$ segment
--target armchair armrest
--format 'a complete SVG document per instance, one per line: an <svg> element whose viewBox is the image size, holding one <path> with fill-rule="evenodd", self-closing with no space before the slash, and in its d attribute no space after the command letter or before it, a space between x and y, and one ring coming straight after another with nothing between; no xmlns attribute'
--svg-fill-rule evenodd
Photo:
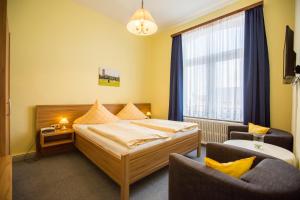
<svg viewBox="0 0 300 200"><path fill-rule="evenodd" d="M271 128L273 129L270 129L268 134L265 136L264 141L267 143L273 144L284 148L287 149L292 152L293 150L293 135L290 133L289 132L278 129L277 129Z"/></svg>
<svg viewBox="0 0 300 200"><path fill-rule="evenodd" d="M232 139L248 140L253 140L253 135L247 132L242 132L232 131L228 134L230 134L229 139L233 140Z"/></svg>
<svg viewBox="0 0 300 200"><path fill-rule="evenodd" d="M213 143L208 143L206 146L206 156L219 162L229 162L249 157L253 156L257 156L253 163L252 168L256 166L259 162L267 158L275 159L274 157L264 154L250 150L249 150L234 146L225 144Z"/></svg>
<svg viewBox="0 0 300 200"><path fill-rule="evenodd" d="M248 132L248 126L244 125L239 125L241 126L228 126L228 130L227 128L228 132L227 130L228 139L230 139L230 133L234 131L237 132Z"/></svg>

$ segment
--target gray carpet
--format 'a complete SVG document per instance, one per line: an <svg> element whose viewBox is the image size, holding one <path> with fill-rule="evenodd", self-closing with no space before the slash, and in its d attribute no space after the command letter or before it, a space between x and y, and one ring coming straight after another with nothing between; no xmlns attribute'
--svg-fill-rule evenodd
<svg viewBox="0 0 300 200"><path fill-rule="evenodd" d="M115 183L84 156L79 152L75 151L50 157L46 157L36 161L18 161L13 164L13 199L16 200L115 200L119 200L120 187ZM133 184L130 189L130 200L168 200L168 166L162 169L139 181ZM196 158L196 151L192 152L186 156L199 161L202 162L205 155L205 149L203 146L202 150L202 154L200 158Z"/></svg>

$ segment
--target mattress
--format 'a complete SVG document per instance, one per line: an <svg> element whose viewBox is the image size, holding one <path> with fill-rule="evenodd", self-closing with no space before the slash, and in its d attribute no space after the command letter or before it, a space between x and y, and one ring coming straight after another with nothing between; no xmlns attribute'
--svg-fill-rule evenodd
<svg viewBox="0 0 300 200"><path fill-rule="evenodd" d="M165 139L160 139L146 143L130 149L120 144L98 134L88 128L89 125L75 124L73 124L73 129L75 130L75 134L79 135L84 138L90 140L99 145L106 150L109 151L121 159L121 155L128 154L135 152L140 151L144 149L173 139L183 137L190 134L194 133L198 131L198 127L187 131L181 131L176 133L172 133L164 132L169 135L169 137ZM118 123L128 124L131 122L128 120L120 120L119 122L115 122Z"/></svg>

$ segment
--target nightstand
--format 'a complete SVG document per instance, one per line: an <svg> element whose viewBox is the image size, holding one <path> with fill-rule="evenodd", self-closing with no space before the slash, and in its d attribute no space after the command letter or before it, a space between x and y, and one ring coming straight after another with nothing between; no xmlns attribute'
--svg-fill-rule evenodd
<svg viewBox="0 0 300 200"><path fill-rule="evenodd" d="M40 141L41 153L44 154L50 154L58 152L60 152L68 150L73 147L74 137L75 131L72 129L58 129L52 132L44 133L42 133L40 131Z"/></svg>

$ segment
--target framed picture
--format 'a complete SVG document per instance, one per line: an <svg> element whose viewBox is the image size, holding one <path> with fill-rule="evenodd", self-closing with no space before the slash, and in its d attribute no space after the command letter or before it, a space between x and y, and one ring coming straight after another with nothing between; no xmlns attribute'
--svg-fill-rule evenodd
<svg viewBox="0 0 300 200"><path fill-rule="evenodd" d="M107 68L99 68L99 80L98 82L100 86L107 86L120 87L120 73L116 70L111 69Z"/></svg>

